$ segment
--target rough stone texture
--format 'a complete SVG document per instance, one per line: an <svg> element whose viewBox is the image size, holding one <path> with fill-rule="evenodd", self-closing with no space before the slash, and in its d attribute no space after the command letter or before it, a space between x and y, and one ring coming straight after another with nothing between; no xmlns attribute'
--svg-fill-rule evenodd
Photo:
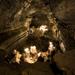
<svg viewBox="0 0 75 75"><path fill-rule="evenodd" d="M75 0L60 0L62 1L58 0L52 0L54 1L50 1L52 8L53 6L52 11L54 12L55 16L58 20L58 21L62 22L58 25L60 25L60 30L61 30L63 35L64 35L65 42L67 46L67 48L73 49L74 48L75 50L75 44L74 46L75 40L75 13L74 15L75 11ZM52 5L52 3L53 3L53 4ZM62 24L61 25L61 23L62 23ZM66 38L65 39L65 37L66 37Z"/></svg>
<svg viewBox="0 0 75 75"><path fill-rule="evenodd" d="M24 28L24 24L25 24L26 17L31 17L31 15L29 16L25 16L30 14L28 13L34 6L38 9L41 8L41 10L43 5L44 8L44 6L50 9L51 8L56 18L58 23L59 23L59 26L58 26L61 31L63 35L63 38L67 47L66 53L62 55L63 54L57 54L55 57L55 59L58 65L64 69L67 69L65 70L69 71L67 75L75 75L74 70L75 72L75 67L74 69L75 63L75 50L74 52L75 48L75 20L74 22L75 18L75 0L60 0L62 1L58 0L44 0L44 2L43 3L46 3L44 4L42 4L42 1L40 2L40 0L36 0L36 3L35 0L31 3L31 8L26 8L25 5L26 4L25 1L27 0L0 0L0 47L1 49L1 44L3 45L2 48L2 50L3 48L4 50L9 43L8 49L10 46L10 50L16 46L17 48L18 46L18 49L23 47L25 43L25 37L24 37L25 35L24 30L26 30L26 28ZM25 62L24 66L23 64L19 65L14 65L16 66L5 64L6 63L2 64L4 63L0 64L0 75L47 75L45 74L49 75L53 75L52 71L51 70L51 69L47 63L39 63L32 65L34 66L29 67ZM11 48L11 44L10 44L14 39L16 43L12 45L12 46ZM22 14L18 15L17 14L21 13L21 11L24 7L25 11L24 9L22 12ZM2 56L5 54L0 54ZM50 4L50 8L48 7ZM67 51L70 50L69 52ZM26 68L24 67L27 66ZM44 70L45 72L42 71ZM18 40L20 41L17 41Z"/></svg>
<svg viewBox="0 0 75 75"><path fill-rule="evenodd" d="M0 3L0 32L3 28L4 31L4 29L8 29L11 28L11 24L10 23L14 20L14 16L16 13L16 12L20 10L23 5L24 0L19 1L21 0L12 0L14 1L6 0L8 1L4 0L1 0Z"/></svg>

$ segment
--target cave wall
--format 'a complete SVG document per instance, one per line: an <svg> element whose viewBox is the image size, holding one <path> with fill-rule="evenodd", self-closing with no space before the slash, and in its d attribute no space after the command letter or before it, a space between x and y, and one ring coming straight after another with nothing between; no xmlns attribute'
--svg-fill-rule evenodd
<svg viewBox="0 0 75 75"><path fill-rule="evenodd" d="M52 10L54 15L57 19L57 20L59 23L59 28L61 31L64 37L65 42L67 46L67 49L75 49L75 44L74 46L75 42L75 0L50 0L50 4L51 10Z"/></svg>
<svg viewBox="0 0 75 75"><path fill-rule="evenodd" d="M14 16L23 6L23 4L25 0L11 0L13 1L7 0L1 0L0 3L0 32L2 32L7 29L10 29L12 25L13 27L15 26L10 23L13 22L14 18Z"/></svg>
<svg viewBox="0 0 75 75"><path fill-rule="evenodd" d="M74 12L75 14L75 0L48 0L46 1L44 0L45 4L46 5L50 5L50 7L55 17L58 19L59 23L59 29L61 30L64 37L65 42L67 46L68 47L72 49L73 48L75 48L75 44L74 46L75 40L75 31L74 33L75 29L75 24L74 26L75 22L74 23L75 18L74 16L75 16ZM1 39L5 37L7 36L8 38L10 35L14 35L12 34L11 30L13 28L14 30L16 30L14 29L18 27L19 29L21 25L22 27L21 21L19 24L19 19L14 19L15 14L20 10L22 10L20 9L24 6L24 2L27 0L12 0L14 1L6 0L0 0L0 35L2 38L0 38ZM5 32L3 31L7 32L8 33L3 33ZM10 30L9 32L6 30ZM9 34L8 34L10 31L11 33ZM4 35L6 34L6 36ZM65 24L62 24L63 23Z"/></svg>

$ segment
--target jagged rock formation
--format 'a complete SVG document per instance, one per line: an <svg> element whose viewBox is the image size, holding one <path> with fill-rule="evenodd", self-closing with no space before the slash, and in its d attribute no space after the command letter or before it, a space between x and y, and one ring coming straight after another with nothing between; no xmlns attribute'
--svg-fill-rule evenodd
<svg viewBox="0 0 75 75"><path fill-rule="evenodd" d="M27 35L28 37L28 31L30 27L31 29L34 25L36 29L38 27L42 24L46 24L49 28L50 30L48 35L50 35L49 39L57 39L57 35L58 36L55 32L56 31L52 31L52 25L54 26L55 30L60 31L61 31L62 35L62 38L64 42L65 46L67 50L66 51L70 50L74 50L75 48L75 24L74 26L75 22L74 23L75 17L74 16L75 10L75 1L73 0L60 0L62 1L58 0L11 0L13 1L7 0L0 0L0 46L1 52L0 52L1 54L0 55L3 56L4 54L9 52L15 48L20 49L18 50L22 50L25 45L29 43L26 43ZM30 68L30 67L24 71L23 72L21 68L20 71L22 73L17 72L19 71L14 71L12 68L11 70L13 70L13 73L17 75L22 74L23 75L27 75L32 74L30 75L35 75L35 72L34 74L31 72L36 71L31 69ZM9 65L9 69L7 68L8 64L7 66L6 64L3 68L3 66L0 67L1 71L0 74L3 75L8 75L6 74L11 75L9 74L13 75L9 72L10 67L11 69L10 65ZM45 75L45 74L43 71L42 73L37 71L39 75ZM59 58L60 55L57 55L59 56L55 58L58 59L60 59L64 56L62 56ZM59 61L59 65L61 62L60 60L56 60L57 62ZM66 53L66 56L68 56L69 54ZM5 70L5 73L2 71L3 70ZM44 42L48 41L47 39L46 41L42 41ZM23 70L24 70L24 67L21 65L23 68ZM1 56L2 60L5 60L2 58ZM69 61L69 60L65 58L65 59ZM42 43L45 45L47 44ZM49 67L46 68L49 69ZM8 71L6 70L8 69L9 70ZM49 74L50 73L48 69ZM2 51L3 49L3 53ZM73 53L73 55L73 57L74 55ZM71 54L70 56L71 56L72 56ZM69 57L70 59L71 57ZM38 63L37 65L39 65ZM48 64L47 66L49 66ZM5 66L7 67L5 68ZM37 43L38 45L38 42Z"/></svg>

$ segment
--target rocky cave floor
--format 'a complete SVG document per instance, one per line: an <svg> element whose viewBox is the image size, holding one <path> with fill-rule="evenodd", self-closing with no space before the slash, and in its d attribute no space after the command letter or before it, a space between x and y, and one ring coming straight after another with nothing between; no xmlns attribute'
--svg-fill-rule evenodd
<svg viewBox="0 0 75 75"><path fill-rule="evenodd" d="M74 56L75 58L75 54L74 50L70 51L64 53L66 54L60 54L60 53L55 55L55 59L54 57L56 63L54 65L50 65L50 63L48 62L37 62L34 64L23 63L19 64L10 64L3 62L5 63L0 63L0 75L75 75L75 66L74 68L75 64L75 60ZM61 69L62 70L67 74L57 74L59 68L61 73ZM54 70L53 68L54 66Z"/></svg>

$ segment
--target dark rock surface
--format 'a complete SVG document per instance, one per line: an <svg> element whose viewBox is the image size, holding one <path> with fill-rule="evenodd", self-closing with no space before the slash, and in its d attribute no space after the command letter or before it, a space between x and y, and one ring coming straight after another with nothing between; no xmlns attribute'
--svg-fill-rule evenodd
<svg viewBox="0 0 75 75"><path fill-rule="evenodd" d="M52 1L50 0L50 3L52 8L52 10L53 11L56 18L58 19L58 21L62 22L60 23L60 29L61 29L62 33L64 35L64 37L67 37L65 39L66 44L68 45L68 49L70 48L70 49L73 49L74 48L75 49L75 44L74 44L75 43L75 14L74 13L75 13L75 0L52 0ZM62 23L62 24L61 23Z"/></svg>
<svg viewBox="0 0 75 75"><path fill-rule="evenodd" d="M0 50L1 48L0 54L0 58L3 62L4 60L3 55L4 57L5 53L10 52L7 50L11 50L15 48L21 49L26 43L25 41L27 33L26 32L27 28L25 26L26 18L30 17L33 15L29 15L29 11L32 9L34 9L34 7L38 9L42 10L42 8L43 7L44 7L43 9L46 9L45 6L46 8L50 10L51 9L53 13L56 18L56 22L57 21L59 25L58 26L59 30L62 32L63 38L65 42L66 48L66 53L64 54L57 54L55 57L55 61L56 61L58 66L63 69L67 71L67 75L75 75L75 66L74 68L75 64L75 0L37 0L33 0L33 1L32 3L31 1L31 6L29 1L30 0L0 0ZM52 69L49 65L49 63L38 62L33 65L26 64L28 63L17 65L19 64L14 65L16 64L11 64L3 63L0 61L1 62L0 65L0 75L47 75L45 74L50 75L54 75L52 71ZM40 20L38 24L38 21L34 20L32 20L37 22L37 24L35 25L42 23L46 21L42 19L44 18L41 16L42 21ZM30 5L30 6L32 7L26 7L28 6ZM48 23L47 21L46 25ZM27 2L27 5L26 4Z"/></svg>

